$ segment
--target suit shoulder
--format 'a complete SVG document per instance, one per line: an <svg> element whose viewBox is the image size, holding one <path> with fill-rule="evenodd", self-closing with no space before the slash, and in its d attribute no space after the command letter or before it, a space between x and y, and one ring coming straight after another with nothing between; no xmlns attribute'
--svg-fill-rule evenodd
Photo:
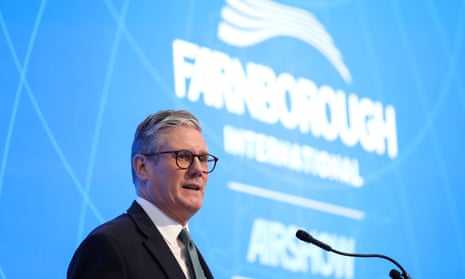
<svg viewBox="0 0 465 279"><path fill-rule="evenodd" d="M132 231L136 228L134 222L127 213L124 213L119 216L100 225L90 232L89 236L94 235L101 235L99 234L107 235L118 236L117 235Z"/></svg>

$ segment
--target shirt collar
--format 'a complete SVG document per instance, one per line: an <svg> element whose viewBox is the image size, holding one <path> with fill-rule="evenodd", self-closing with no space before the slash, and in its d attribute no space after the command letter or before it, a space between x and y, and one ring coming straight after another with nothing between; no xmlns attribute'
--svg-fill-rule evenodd
<svg viewBox="0 0 465 279"><path fill-rule="evenodd" d="M137 197L136 200L138 204L142 207L151 220L160 232L166 241L171 245L175 244L178 236L183 227L182 225L178 223L168 216L156 206L147 200L141 197Z"/></svg>

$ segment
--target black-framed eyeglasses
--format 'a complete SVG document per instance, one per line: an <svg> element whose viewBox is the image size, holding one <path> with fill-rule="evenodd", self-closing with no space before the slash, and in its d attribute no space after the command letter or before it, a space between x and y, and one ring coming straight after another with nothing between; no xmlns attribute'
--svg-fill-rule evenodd
<svg viewBox="0 0 465 279"><path fill-rule="evenodd" d="M180 169L186 169L190 168L193 162L195 157L197 157L203 168L205 173L211 173L215 169L218 158L211 154L195 154L187 150L179 150L175 151L165 151L153 153L143 154L141 155L150 156L155 156L165 154L175 154L176 164Z"/></svg>

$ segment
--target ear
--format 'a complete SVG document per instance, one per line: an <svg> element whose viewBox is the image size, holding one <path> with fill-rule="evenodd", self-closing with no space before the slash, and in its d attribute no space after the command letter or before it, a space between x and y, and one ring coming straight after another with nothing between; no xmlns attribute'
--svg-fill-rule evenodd
<svg viewBox="0 0 465 279"><path fill-rule="evenodd" d="M145 156L140 154L136 154L133 158L132 162L135 175L136 175L139 180L144 181L148 179L148 161L146 157Z"/></svg>

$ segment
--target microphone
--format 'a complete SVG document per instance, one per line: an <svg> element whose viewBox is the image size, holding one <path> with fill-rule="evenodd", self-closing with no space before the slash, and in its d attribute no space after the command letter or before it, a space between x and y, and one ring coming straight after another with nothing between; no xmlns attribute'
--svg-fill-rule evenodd
<svg viewBox="0 0 465 279"><path fill-rule="evenodd" d="M333 252L340 255L352 257L374 257L386 259L395 265L401 270L402 274L398 271L394 269L390 270L389 276L393 279L411 279L410 275L408 275L404 268L395 260L387 256L380 254L364 254L348 253L339 251L334 249L329 245L316 239L307 232L303 230L298 230L296 233L296 237L301 240L308 243L314 244L320 248L329 252Z"/></svg>

